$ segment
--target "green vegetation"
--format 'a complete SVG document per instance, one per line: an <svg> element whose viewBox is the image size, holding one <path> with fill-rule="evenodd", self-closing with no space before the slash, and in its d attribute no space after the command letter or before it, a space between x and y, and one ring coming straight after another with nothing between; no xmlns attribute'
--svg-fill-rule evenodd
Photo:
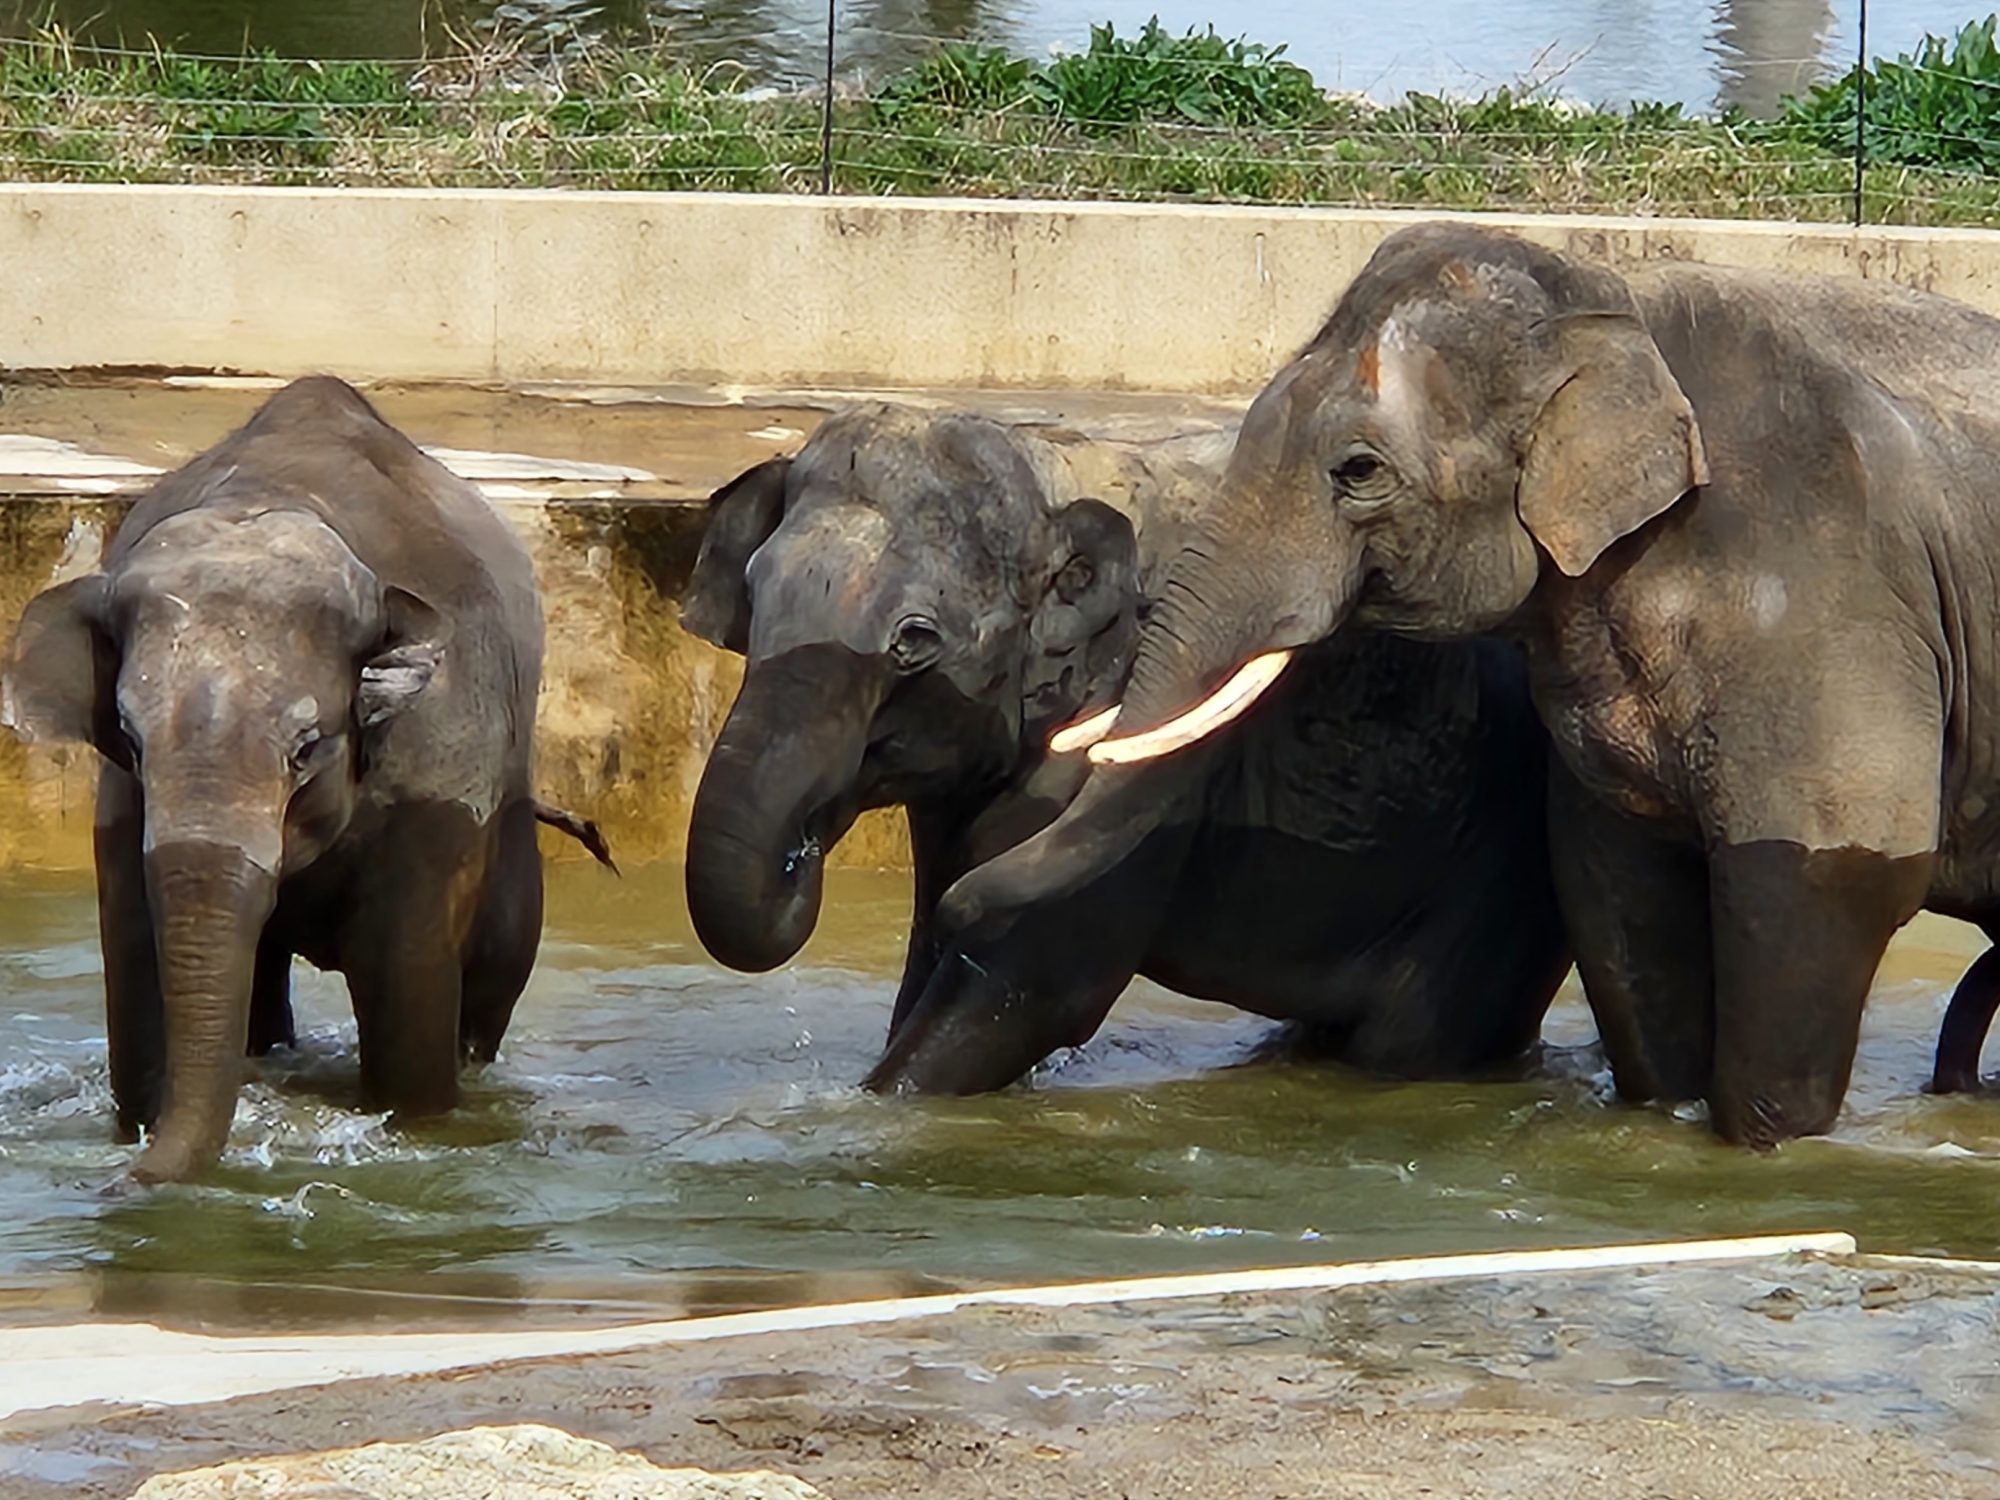
<svg viewBox="0 0 2000 1500"><path fill-rule="evenodd" d="M888 111L911 106L1042 115L1098 130L1151 121L1211 126L1290 128L1328 119L1328 100L1307 71L1283 59L1285 48L1221 37L1211 29L1176 36L1152 19L1132 38L1119 37L1111 25L1092 26L1087 50L1039 64L992 47L956 43L943 45L931 59L889 79L874 101Z"/></svg>
<svg viewBox="0 0 2000 1500"><path fill-rule="evenodd" d="M1094 27L1086 50L1041 63L977 45L951 45L863 94L836 97L833 138L835 188L850 192L1125 198L1840 219L1852 212L1854 75L1789 102L1778 121L1686 116L1674 105L1595 112L1522 91L1463 101L1413 95L1390 107L1325 93L1278 48L1201 31L1178 36L1152 22L1131 37ZM0 46L0 171L19 179L88 181L325 183L812 191L820 182L820 100L746 89L739 69L693 69L665 46L540 48L480 41L417 68L364 63L299 63L256 54L225 63L151 52L93 52L52 31ZM2000 63L1991 19L1869 70L1868 218L1907 223L2000 223Z"/></svg>
<svg viewBox="0 0 2000 1500"><path fill-rule="evenodd" d="M1134 39L1119 39L1109 24L1092 27L1087 51L1061 57L1037 71L1035 93L1053 115L1088 123L1103 124L1180 119L1197 125L1290 127L1307 124L1323 112L1324 96L1308 71L1282 59L1285 48L1222 38L1212 30L1175 37L1153 20Z"/></svg>
<svg viewBox="0 0 2000 1500"><path fill-rule="evenodd" d="M1952 40L1927 35L1915 53L1873 62L1866 75L1867 153L1870 161L1922 167L1957 167L1985 173L2000 172L2000 51L1994 38L2000 17L1968 24ZM1844 77L1812 89L1808 97L1788 101L1784 118L1831 149L1853 149L1860 70L1850 70Z"/></svg>

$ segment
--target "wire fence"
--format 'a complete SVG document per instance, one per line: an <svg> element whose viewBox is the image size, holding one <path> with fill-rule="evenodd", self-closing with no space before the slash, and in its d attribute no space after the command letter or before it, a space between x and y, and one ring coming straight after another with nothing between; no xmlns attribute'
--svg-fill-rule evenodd
<svg viewBox="0 0 2000 1500"><path fill-rule="evenodd" d="M837 26L829 2L823 75L816 88L759 89L718 53L758 39L705 35L701 62L669 45L540 48L490 39L444 57L384 61L195 56L131 47L83 47L57 33L0 43L0 172L24 180L755 190L1173 200L1382 208L1580 211L1923 224L2000 223L2000 58L1924 53L1872 82L1866 66L1831 84L1813 107L1764 120L1644 104L1609 113L1573 107L1536 86L1468 101L1414 96L1392 105L1322 94L1303 73L1257 46L1148 44L1037 62L919 32ZM842 49L861 31L920 48L921 61L863 87L841 78ZM1858 64L1867 62L1865 16L1857 12ZM1817 59L1762 59L1803 71Z"/></svg>

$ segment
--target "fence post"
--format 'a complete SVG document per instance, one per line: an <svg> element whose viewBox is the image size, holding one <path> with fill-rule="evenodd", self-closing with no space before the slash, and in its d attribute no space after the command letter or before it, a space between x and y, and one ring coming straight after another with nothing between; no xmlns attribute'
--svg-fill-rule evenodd
<svg viewBox="0 0 2000 1500"><path fill-rule="evenodd" d="M823 195L830 194L832 185L832 165L836 10L837 0L827 0L826 15L826 37L821 130L821 173L820 190Z"/></svg>
<svg viewBox="0 0 2000 1500"><path fill-rule="evenodd" d="M1867 95L1867 20L1868 0L1857 0L1858 10L1856 83L1857 87L1854 159L1853 221L1858 229L1864 222L1865 147L1865 122Z"/></svg>

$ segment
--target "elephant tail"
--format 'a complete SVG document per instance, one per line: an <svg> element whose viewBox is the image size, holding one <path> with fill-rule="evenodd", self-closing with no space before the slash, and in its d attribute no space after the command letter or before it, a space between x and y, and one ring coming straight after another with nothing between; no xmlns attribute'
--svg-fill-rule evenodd
<svg viewBox="0 0 2000 1500"><path fill-rule="evenodd" d="M596 861L616 875L621 873L612 856L608 843L596 822L566 809L554 808L536 799L533 804L535 820L558 830L579 842Z"/></svg>

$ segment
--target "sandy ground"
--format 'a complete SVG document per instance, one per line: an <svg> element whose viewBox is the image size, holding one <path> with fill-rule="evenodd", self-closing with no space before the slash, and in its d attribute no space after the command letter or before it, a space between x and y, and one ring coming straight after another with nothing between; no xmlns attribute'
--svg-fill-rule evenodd
<svg viewBox="0 0 2000 1500"><path fill-rule="evenodd" d="M768 1336L629 1355L543 1361L404 1380L361 1381L192 1408L30 1414L0 1433L0 1497L126 1496L147 1474L257 1455L417 1437L477 1423L544 1422L673 1464L796 1472L832 1496L1209 1496L1285 1500L1403 1497L1619 1496L1642 1500L1989 1500L2000 1492L2000 1282L1983 1275L1859 1260L1482 1281L1067 1311L981 1309L929 1321L830 1334Z"/></svg>

